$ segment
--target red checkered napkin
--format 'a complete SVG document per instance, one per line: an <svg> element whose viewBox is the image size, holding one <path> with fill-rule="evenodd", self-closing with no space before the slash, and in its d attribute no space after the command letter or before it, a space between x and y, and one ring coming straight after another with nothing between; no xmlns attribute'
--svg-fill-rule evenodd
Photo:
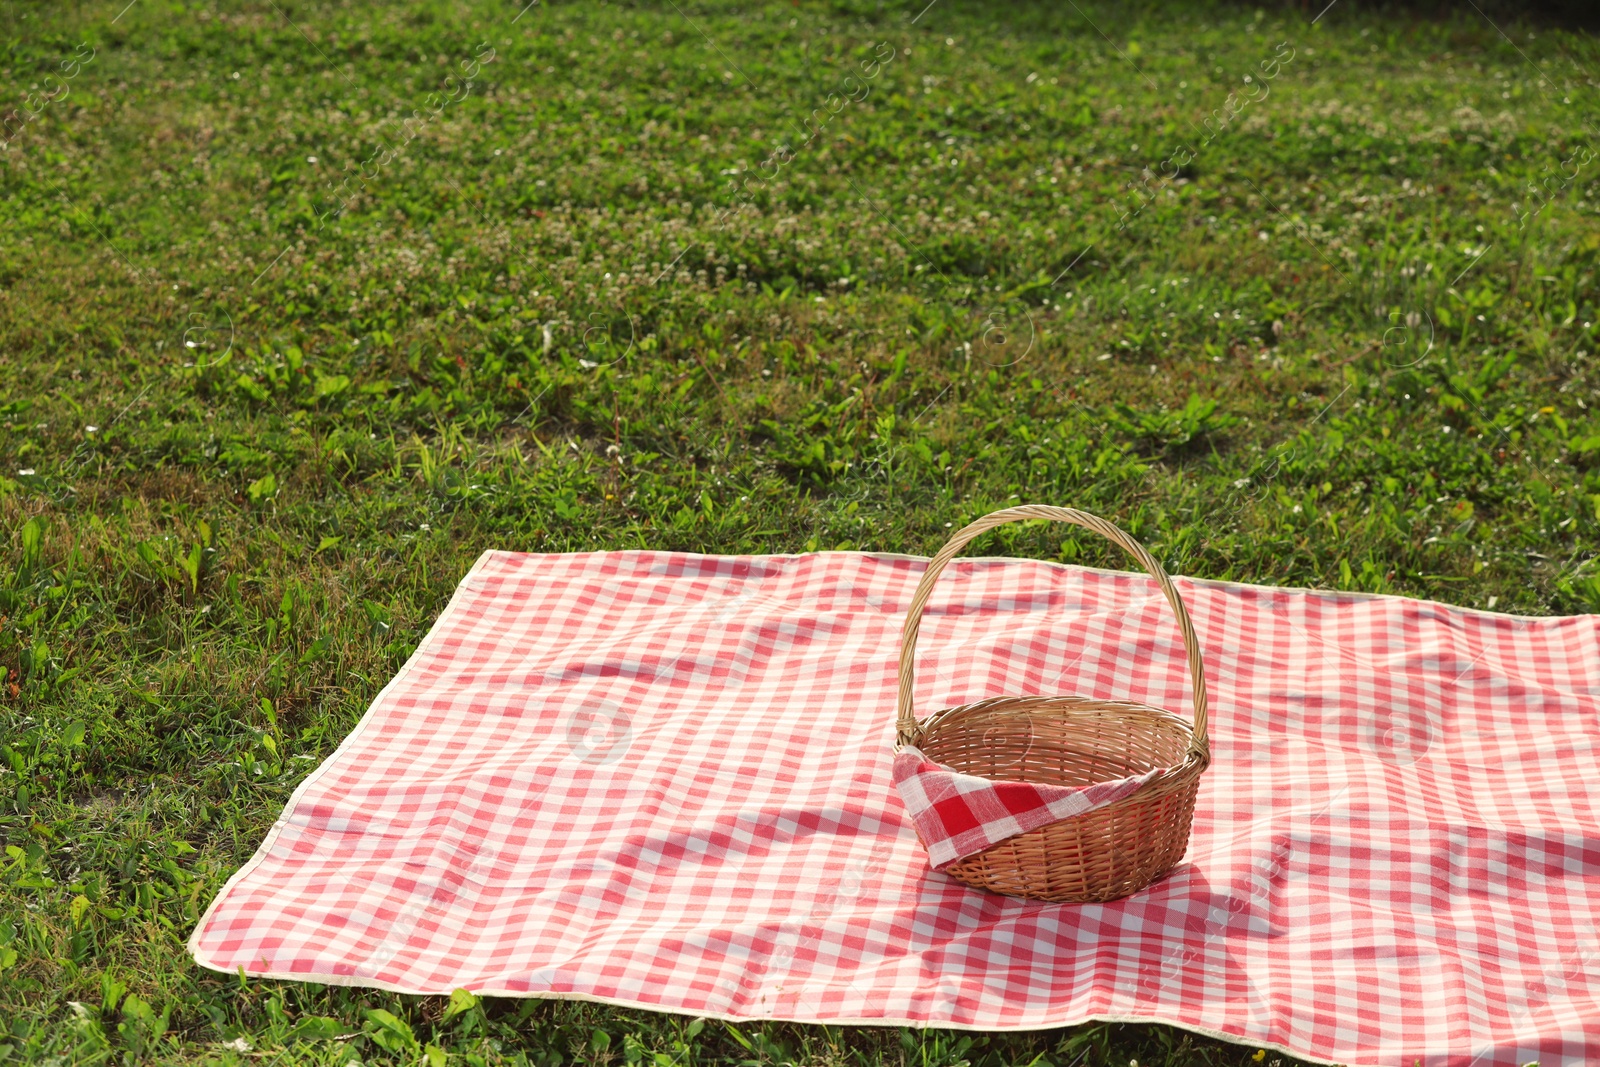
<svg viewBox="0 0 1600 1067"><path fill-rule="evenodd" d="M1055 786L1012 781L995 781L960 772L930 759L919 749L909 745L898 752L894 761L894 782L935 870L940 870L1016 835L1090 812L1124 798L1163 772L1161 767L1136 776L1080 787Z"/></svg>

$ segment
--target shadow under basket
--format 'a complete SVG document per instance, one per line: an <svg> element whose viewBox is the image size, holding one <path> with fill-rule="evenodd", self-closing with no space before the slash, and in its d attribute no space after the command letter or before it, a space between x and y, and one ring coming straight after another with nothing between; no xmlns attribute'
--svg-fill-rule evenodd
<svg viewBox="0 0 1600 1067"><path fill-rule="evenodd" d="M994 513L959 531L930 563L910 608L902 643L898 745L915 745L932 760L963 773L994 780L1081 787L1168 768L1132 794L1100 808L1010 838L943 869L965 884L1003 894L1050 902L1104 902L1124 897L1150 885L1178 863L1186 851L1200 778L1209 763L1203 666L1192 626L1174 586L1156 561L1124 532L1099 518L1069 509L1027 505ZM918 722L910 704L917 625L938 573L971 538L997 524L1029 518L1046 518L1086 526L1123 545L1153 573L1179 618L1195 691L1194 725L1168 711L1142 704L1077 696L1003 697L947 709Z"/></svg>

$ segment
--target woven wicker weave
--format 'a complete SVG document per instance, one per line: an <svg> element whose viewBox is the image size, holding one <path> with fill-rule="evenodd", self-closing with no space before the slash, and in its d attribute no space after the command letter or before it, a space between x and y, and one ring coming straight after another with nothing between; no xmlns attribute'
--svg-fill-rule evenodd
<svg viewBox="0 0 1600 1067"><path fill-rule="evenodd" d="M1012 837L944 870L968 885L1014 896L1054 902L1096 902L1117 899L1146 887L1176 865L1186 850L1199 778L1209 763L1206 686L1198 642L1183 602L1161 565L1133 538L1106 520L1072 509L1028 504L994 512L959 530L930 562L912 600L903 629L900 663L897 744L917 746L931 759L965 773L990 779L1079 786L1136 775L1158 767L1170 768L1131 795L1099 809ZM1193 725L1167 711L1141 704L1076 696L1006 697L945 709L918 723L912 704L915 650L921 617L936 580L949 561L974 537L1001 524L1028 519L1048 519L1083 526L1124 547L1155 577L1177 617L1193 682Z"/></svg>

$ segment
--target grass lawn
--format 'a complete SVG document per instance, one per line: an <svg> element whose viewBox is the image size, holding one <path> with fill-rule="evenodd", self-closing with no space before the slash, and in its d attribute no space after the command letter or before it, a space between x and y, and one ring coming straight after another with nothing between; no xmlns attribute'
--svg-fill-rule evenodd
<svg viewBox="0 0 1600 1067"><path fill-rule="evenodd" d="M1107 1025L1003 1036L707 1023L578 1004L496 1000L451 1013L444 1000L245 980L198 970L182 947L200 912L411 651L479 552L649 547L734 553L856 548L931 554L954 525L1015 500L1075 505L1114 518L1185 575L1394 593L1532 615L1600 610L1600 376L1596 376L1600 52L1590 38L1463 8L1448 18L1323 6L952 0L723 3L298 0L7 3L0 255L0 1061L530 1063L1250 1064L1255 1053L1160 1027ZM1125 568L1114 548L1032 525L997 534L989 551Z"/></svg>

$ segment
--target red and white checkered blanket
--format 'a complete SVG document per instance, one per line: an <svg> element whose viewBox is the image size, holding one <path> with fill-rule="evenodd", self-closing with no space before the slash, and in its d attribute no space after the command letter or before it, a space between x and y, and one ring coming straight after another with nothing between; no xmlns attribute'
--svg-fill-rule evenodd
<svg viewBox="0 0 1600 1067"><path fill-rule="evenodd" d="M1011 781L995 781L963 773L929 759L919 748L908 746L896 754L893 766L894 782L919 837L926 846L932 868L938 871L1018 834L1090 812L1125 797L1160 774L1164 768L1156 768L1142 774L1083 787L1042 785Z"/></svg>
<svg viewBox="0 0 1600 1067"><path fill-rule="evenodd" d="M896 662L901 621L924 560L850 553L750 558L626 552L567 555L485 554L413 657L345 742L297 791L256 855L225 887L194 932L190 949L203 965L223 971L434 994L461 987L492 994L581 998L706 1016L1022 1029L1100 1019L1162 1021L1323 1061L1439 1066L1600 1063L1600 751L1600 618L1517 618L1410 600L1177 580L1206 650L1214 763L1201 781L1188 857L1163 881L1120 902L1052 906L984 894L931 870L892 780ZM1176 626L1149 578L1020 560L957 560L935 589L918 646L916 706L923 711L1003 695L1073 692L1187 711L1187 680Z"/></svg>

